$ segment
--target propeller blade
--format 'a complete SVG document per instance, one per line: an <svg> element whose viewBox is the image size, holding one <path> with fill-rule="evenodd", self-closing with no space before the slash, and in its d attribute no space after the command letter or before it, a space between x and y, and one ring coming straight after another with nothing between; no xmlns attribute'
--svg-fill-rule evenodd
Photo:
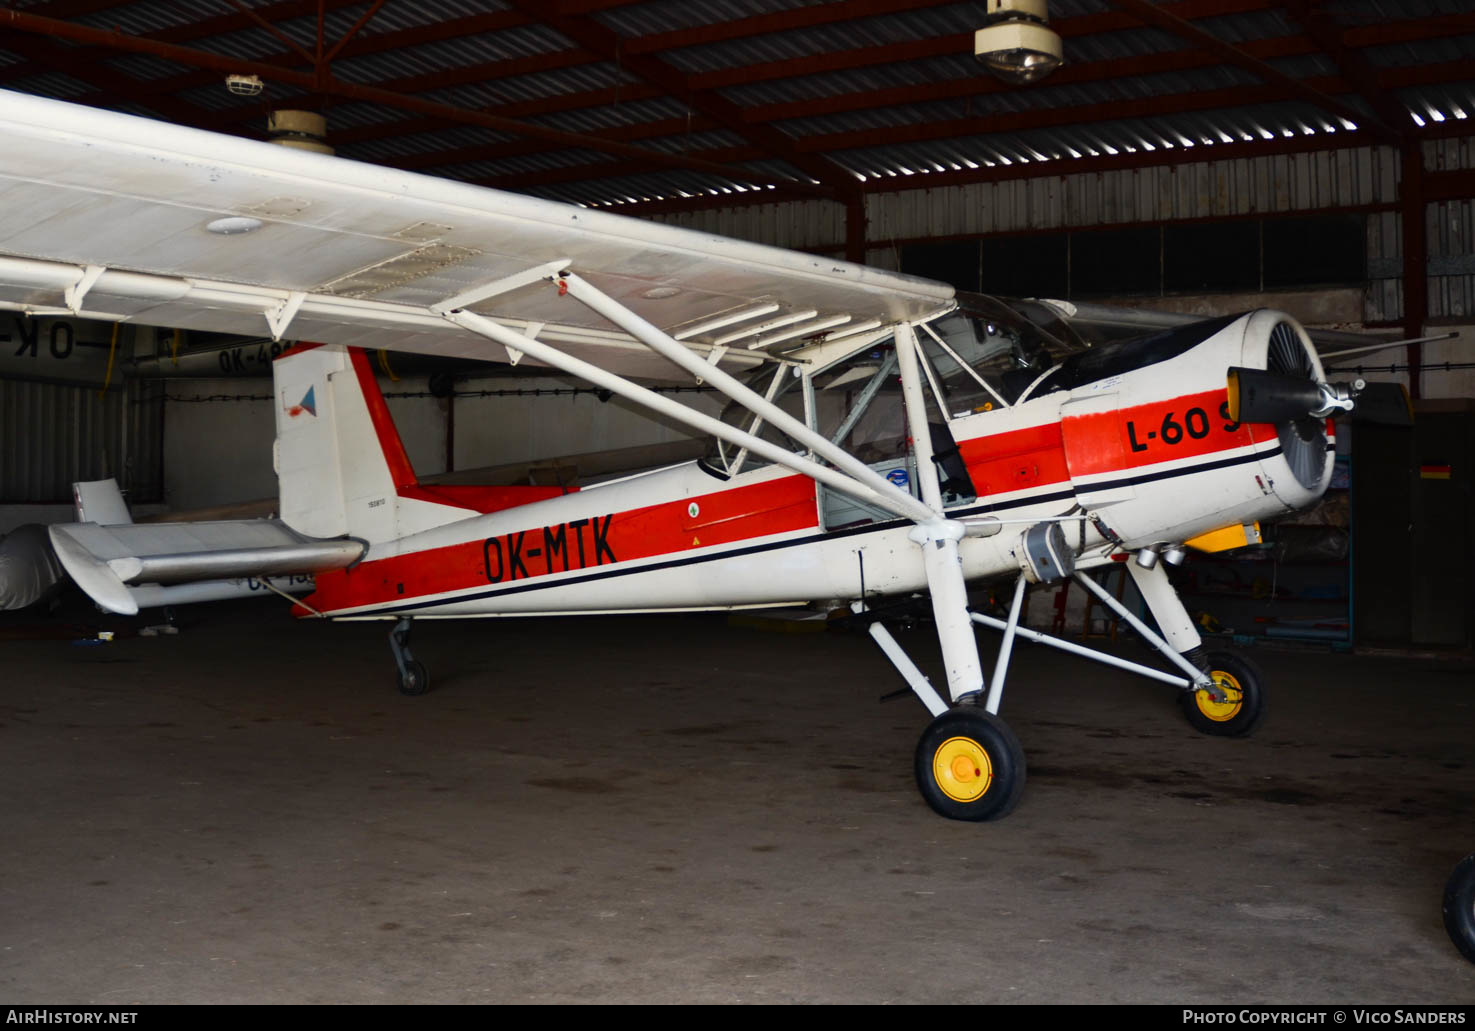
<svg viewBox="0 0 1475 1031"><path fill-rule="evenodd" d="M1413 413L1406 388L1400 383L1377 382L1367 384L1357 396L1357 405L1353 412L1353 421L1392 426L1409 427L1413 425Z"/></svg>
<svg viewBox="0 0 1475 1031"><path fill-rule="evenodd" d="M1316 382L1306 378L1241 367L1233 367L1228 370L1228 406L1230 419L1238 422L1261 423L1277 423L1304 417L1324 406L1323 396Z"/></svg>

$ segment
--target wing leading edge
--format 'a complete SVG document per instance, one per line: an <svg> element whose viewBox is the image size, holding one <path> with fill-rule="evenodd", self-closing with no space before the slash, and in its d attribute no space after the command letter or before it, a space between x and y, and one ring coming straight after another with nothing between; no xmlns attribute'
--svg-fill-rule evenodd
<svg viewBox="0 0 1475 1031"><path fill-rule="evenodd" d="M497 359L484 340L458 330L432 311L446 301L565 262L617 302L693 348L740 367L809 341L927 317L950 306L954 290L944 284L720 236L0 90L0 257L0 304L25 310L58 311L165 326ZM468 307L624 375L671 377L672 369L631 339L536 277Z"/></svg>

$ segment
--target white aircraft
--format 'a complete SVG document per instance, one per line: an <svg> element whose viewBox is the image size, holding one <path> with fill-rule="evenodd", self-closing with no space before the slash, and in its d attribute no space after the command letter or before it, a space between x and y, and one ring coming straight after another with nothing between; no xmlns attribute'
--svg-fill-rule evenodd
<svg viewBox="0 0 1475 1031"><path fill-rule="evenodd" d="M1255 666L1229 653L1208 653L1163 569L1188 549L1219 550L1258 540L1258 521L1315 504L1331 478L1334 414L1351 408L1353 389L1328 383L1306 332L1287 315L1263 310L1081 348L1091 312L957 296L944 284L486 189L20 95L0 92L0 304L8 308L303 341L274 363L280 519L135 526L79 522L50 530L68 574L106 610L136 612L136 585L312 573L317 585L293 610L298 616L388 620L402 691L423 693L429 677L407 647L412 619L731 608L836 600L847 602L933 716L915 751L918 787L935 811L955 819L996 819L1014 808L1025 781L1024 751L998 713L1013 643L1022 636L1176 686L1191 724L1208 734L1245 735L1261 718L1263 685ZM576 375L715 439L709 458L581 488L423 486L411 470L363 348L537 363ZM1072 576L1163 653L1168 671L1117 659L1018 626L1025 586ZM876 617L876 599L928 592L946 668L944 693L930 685ZM721 419L699 413L634 380L705 381L732 401ZM1151 630L1085 573L1123 562L1162 631ZM988 577L1014 580L1007 619L969 609L968 584ZM978 624L1003 630L1002 650L987 681L974 635Z"/></svg>

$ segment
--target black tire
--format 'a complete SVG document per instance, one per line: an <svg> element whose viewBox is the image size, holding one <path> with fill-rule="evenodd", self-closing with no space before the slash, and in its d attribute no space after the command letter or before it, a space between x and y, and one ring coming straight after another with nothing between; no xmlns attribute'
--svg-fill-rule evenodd
<svg viewBox="0 0 1475 1031"><path fill-rule="evenodd" d="M1199 732L1213 736L1244 737L1252 734L1265 717L1264 674L1253 662L1237 654L1228 652L1208 652L1207 657L1207 671L1217 684L1231 695L1229 703L1215 703L1206 691L1180 691L1180 703L1190 725Z"/></svg>
<svg viewBox="0 0 1475 1031"><path fill-rule="evenodd" d="M1475 854L1471 854L1457 864L1446 886L1443 901L1443 916L1445 927L1452 941L1466 959L1475 963Z"/></svg>
<svg viewBox="0 0 1475 1031"><path fill-rule="evenodd" d="M961 706L937 716L923 733L916 749L914 767L918 787L927 804L940 815L955 820L980 821L999 819L1011 812L1020 800L1026 777L1025 754L1016 736L1002 720L979 707Z"/></svg>
<svg viewBox="0 0 1475 1031"><path fill-rule="evenodd" d="M424 664L417 660L412 660L407 663L405 672L398 674L398 688L401 693L408 696L416 696L426 694L430 688L428 673Z"/></svg>

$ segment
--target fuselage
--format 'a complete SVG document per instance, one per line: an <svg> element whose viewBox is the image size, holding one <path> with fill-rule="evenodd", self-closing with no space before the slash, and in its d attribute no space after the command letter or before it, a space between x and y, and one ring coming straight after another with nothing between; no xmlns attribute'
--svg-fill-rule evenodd
<svg viewBox="0 0 1475 1031"><path fill-rule="evenodd" d="M807 477L773 465L724 478L698 463L686 463L467 518L372 545L363 560L349 569L320 574L307 607L336 618L452 617L723 608L780 604L918 591L928 585L907 520L888 520L826 525L822 488ZM1184 541L1215 529L1281 515L1314 504L1329 482L1333 446L1330 425L1295 447L1317 449L1320 460L1308 475L1304 457L1296 468L1283 442L1287 428L1229 419L1225 375L1230 366L1264 368L1274 334L1284 347L1289 332L1316 364L1304 332L1282 314L1264 311L1131 345L1088 352L1056 368L1033 393L1006 407L958 415L948 422L977 495L947 508L950 519L990 514L1004 522L996 536L964 538L959 547L965 575L970 581L1020 572L1020 535L1038 520L1081 516L1063 525L1078 566L1088 568L1140 547Z"/></svg>

